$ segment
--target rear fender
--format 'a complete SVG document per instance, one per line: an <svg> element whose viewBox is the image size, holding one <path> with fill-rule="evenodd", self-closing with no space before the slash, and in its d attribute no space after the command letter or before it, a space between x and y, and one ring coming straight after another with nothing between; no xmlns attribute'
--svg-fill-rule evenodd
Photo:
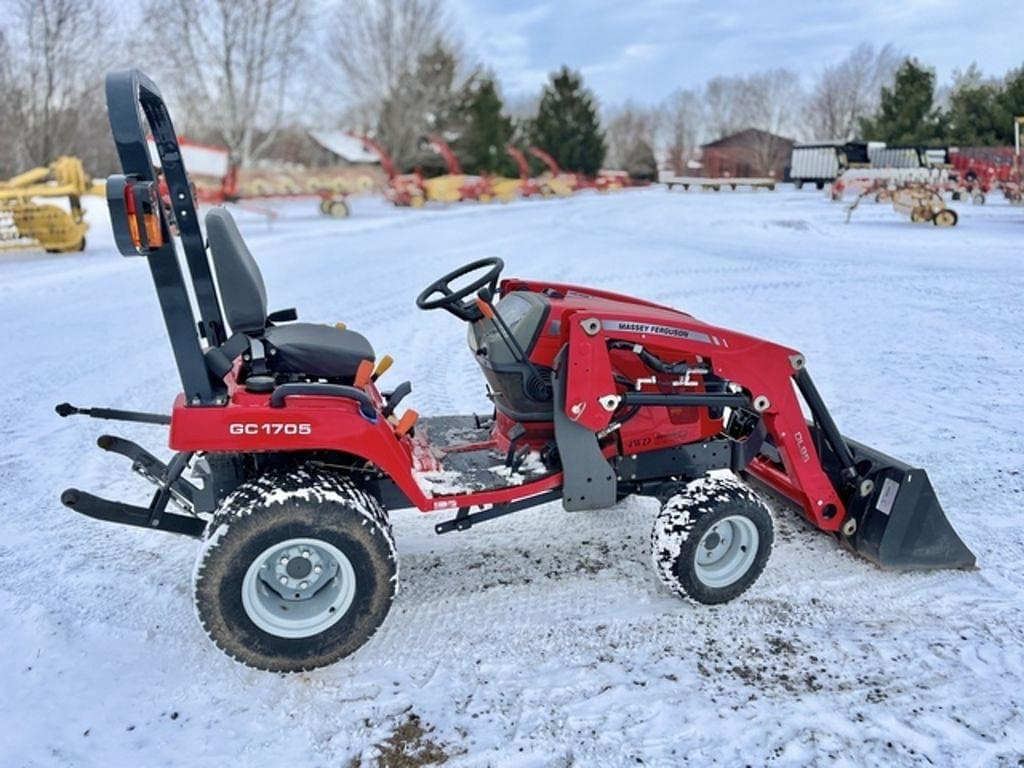
<svg viewBox="0 0 1024 768"><path fill-rule="evenodd" d="M231 405L224 407L205 407L187 406L181 394L175 402L171 418L170 447L177 451L193 451L235 453L256 453L330 451L351 454L371 463L390 478L415 506L422 510L432 509L433 505L416 482L413 472L414 463L408 439L397 437L390 423L378 413L373 420L361 414L357 402L336 398L317 396L290 397L285 407L273 408L263 399L237 392Z"/></svg>

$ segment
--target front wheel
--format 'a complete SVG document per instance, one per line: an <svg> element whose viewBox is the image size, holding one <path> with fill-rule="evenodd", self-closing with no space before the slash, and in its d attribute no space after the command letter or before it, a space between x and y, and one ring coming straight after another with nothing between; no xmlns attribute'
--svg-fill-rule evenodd
<svg viewBox="0 0 1024 768"><path fill-rule="evenodd" d="M195 571L194 596L199 621L215 644L232 658L254 668L277 672L298 672L326 666L354 652L371 638L387 615L397 589L397 559L388 521L378 502L344 478L301 470L290 473L269 474L243 485L227 498L210 523Z"/></svg>
<svg viewBox="0 0 1024 768"><path fill-rule="evenodd" d="M774 535L773 517L765 504L747 487L732 479L703 478L692 482L668 499L655 519L652 535L652 555L655 568L662 583L677 595L704 604L719 604L735 599L749 588L761 574L770 556Z"/></svg>

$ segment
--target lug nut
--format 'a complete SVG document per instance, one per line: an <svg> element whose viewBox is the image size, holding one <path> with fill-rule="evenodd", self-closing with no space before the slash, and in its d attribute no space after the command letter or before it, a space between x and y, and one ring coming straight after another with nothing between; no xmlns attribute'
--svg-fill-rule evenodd
<svg viewBox="0 0 1024 768"><path fill-rule="evenodd" d="M313 571L315 574L319 574L322 572L322 568L320 565L316 565L315 567L314 565Z"/></svg>
<svg viewBox="0 0 1024 768"><path fill-rule="evenodd" d="M279 561L281 565L285 565L288 563L289 559L287 556L282 556Z"/></svg>
<svg viewBox="0 0 1024 768"><path fill-rule="evenodd" d="M281 576L278 581L282 584L287 584L288 580L289 579L285 576Z"/></svg>
<svg viewBox="0 0 1024 768"><path fill-rule="evenodd" d="M310 586L308 581L304 581L300 583L300 589L306 589Z"/></svg>

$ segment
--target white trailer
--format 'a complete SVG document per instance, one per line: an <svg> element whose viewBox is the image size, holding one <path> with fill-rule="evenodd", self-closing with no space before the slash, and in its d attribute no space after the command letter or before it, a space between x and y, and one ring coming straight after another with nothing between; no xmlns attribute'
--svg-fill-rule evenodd
<svg viewBox="0 0 1024 768"><path fill-rule="evenodd" d="M819 190L832 182L848 169L867 167L871 164L868 151L870 144L863 142L826 141L794 145L791 157L790 178L799 190L806 183L814 184Z"/></svg>

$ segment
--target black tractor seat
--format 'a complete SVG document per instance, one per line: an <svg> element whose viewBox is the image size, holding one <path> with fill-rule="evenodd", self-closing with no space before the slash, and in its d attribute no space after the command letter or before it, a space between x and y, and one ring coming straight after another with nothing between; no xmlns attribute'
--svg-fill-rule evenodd
<svg viewBox="0 0 1024 768"><path fill-rule="evenodd" d="M269 322L266 288L262 276L231 215L225 208L210 209L206 216L206 230L225 318L233 333L239 333L263 343L265 364L272 373L300 375L320 379L352 379L363 361L374 361L374 350L366 338L355 332L327 325L293 322L277 326Z"/></svg>
<svg viewBox="0 0 1024 768"><path fill-rule="evenodd" d="M318 378L354 378L360 363L366 360L373 361L375 356L372 347L363 336L355 332L330 326L305 323L293 323L285 325L267 327L262 337L266 347L267 362L269 369L277 373L302 374Z"/></svg>

